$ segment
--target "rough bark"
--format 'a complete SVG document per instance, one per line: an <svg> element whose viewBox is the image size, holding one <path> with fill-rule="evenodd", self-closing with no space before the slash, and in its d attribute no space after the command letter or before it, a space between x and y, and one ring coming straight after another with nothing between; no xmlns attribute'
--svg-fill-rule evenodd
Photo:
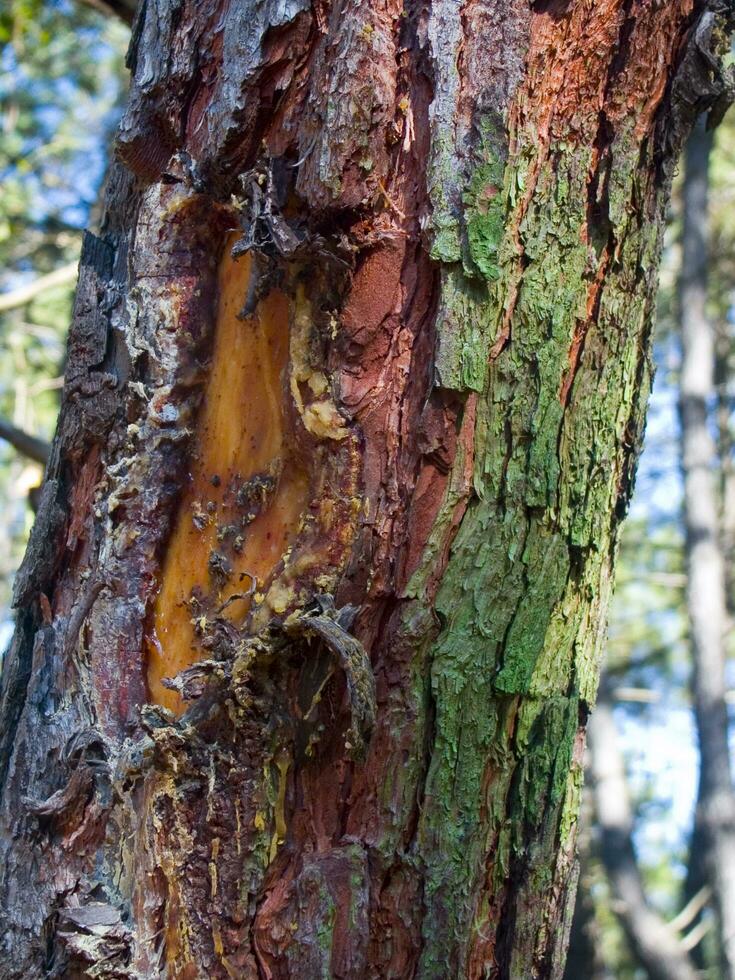
<svg viewBox="0 0 735 980"><path fill-rule="evenodd" d="M714 367L715 357L714 330L706 312L708 236L707 203L707 174L712 135L700 124L686 146L683 203L682 268L679 300L682 344L682 358L680 388L681 461L684 484L684 518L686 539L687 603L693 661L692 687L700 757L700 774L692 858L702 860L702 874L711 884L717 910L722 956L722 976L735 977L735 801L728 736L725 633L727 624L726 576L720 529L720 512L714 468L715 446L710 430L710 414L715 407Z"/></svg>
<svg viewBox="0 0 735 980"><path fill-rule="evenodd" d="M529 3L265 0L257 4L152 0L141 7L131 46L132 92L120 131L101 237L87 239L82 258L62 412L34 533L16 584L20 624L3 672L0 758L5 786L0 826L3 975L226 977L553 977L561 974L574 888L574 837L586 716L592 702L618 528L629 498L650 379L650 331L663 218L674 160L694 116L722 92L716 61L726 42L724 11L690 0Z"/></svg>
<svg viewBox="0 0 735 980"><path fill-rule="evenodd" d="M694 980L699 974L675 932L648 903L633 843L633 820L623 759L619 744L619 738L610 702L601 696L590 724L588 736L591 780L594 794L599 852L603 862L614 901L614 910L629 942L632 954L651 980Z"/></svg>

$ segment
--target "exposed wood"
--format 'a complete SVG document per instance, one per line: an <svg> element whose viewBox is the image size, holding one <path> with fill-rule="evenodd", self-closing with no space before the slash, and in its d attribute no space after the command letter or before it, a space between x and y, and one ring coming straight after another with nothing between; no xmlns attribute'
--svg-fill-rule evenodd
<svg viewBox="0 0 735 980"><path fill-rule="evenodd" d="M216 338L192 460L191 480L180 501L161 576L148 639L148 688L154 702L179 711L183 705L177 693L162 687L162 679L174 676L204 656L208 622L221 613L242 627L253 599L264 599L274 570L296 537L302 514L309 501L308 463L300 458L292 427L284 416L286 371L289 360L289 301L286 295L275 290L262 300L252 318L238 318L253 270L250 256L235 260L226 251L220 274ZM288 601L284 590L270 602ZM347 432L338 425L334 434L344 437Z"/></svg>

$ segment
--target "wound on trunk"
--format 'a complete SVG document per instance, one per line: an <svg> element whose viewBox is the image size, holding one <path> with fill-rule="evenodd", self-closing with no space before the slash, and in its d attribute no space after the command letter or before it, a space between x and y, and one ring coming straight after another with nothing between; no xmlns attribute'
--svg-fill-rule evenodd
<svg viewBox="0 0 735 980"><path fill-rule="evenodd" d="M207 654L202 643L208 617L221 614L240 626L254 603L261 599L299 527L301 515L308 500L308 476L291 451L293 421L286 411L287 368L289 357L289 322L292 304L284 293L274 288L258 304L254 314L244 320L239 316L252 271L250 254L234 260L228 247L221 262L214 348L187 484L183 491L173 531L166 552L147 642L149 691L152 701L177 712L184 708L180 694L164 685L164 678L171 678Z"/></svg>

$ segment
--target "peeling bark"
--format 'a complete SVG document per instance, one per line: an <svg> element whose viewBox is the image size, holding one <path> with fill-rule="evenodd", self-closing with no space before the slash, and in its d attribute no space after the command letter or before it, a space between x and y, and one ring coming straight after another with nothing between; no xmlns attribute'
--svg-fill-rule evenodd
<svg viewBox="0 0 735 980"><path fill-rule="evenodd" d="M82 259L63 407L32 542L17 581L18 630L2 676L1 975L228 977L553 977L561 974L574 888L574 842L586 717L592 703L618 529L630 494L650 378L650 328L663 217L674 160L690 124L724 90L717 59L726 40L726 17L690 0L465 4L283 0L251 4L156 2L140 8L129 57L134 83L118 137L101 238L88 237Z"/></svg>

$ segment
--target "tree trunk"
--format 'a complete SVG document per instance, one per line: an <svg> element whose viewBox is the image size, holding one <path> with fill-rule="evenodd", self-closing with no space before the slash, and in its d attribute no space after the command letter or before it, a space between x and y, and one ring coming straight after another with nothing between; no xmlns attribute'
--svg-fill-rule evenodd
<svg viewBox="0 0 735 980"><path fill-rule="evenodd" d="M699 125L686 146L685 164L682 271L679 302L682 340L682 358L680 388L681 454L684 487L684 512L687 571L687 603L693 659L693 695L700 756L700 775L697 805L694 856L703 855L703 872L712 885L720 928L723 978L735 978L735 797L728 741L728 718L726 698L726 641L727 609L725 566L722 548L716 478L713 469L715 446L709 427L710 413L715 404L714 369L714 331L706 312L708 235L707 206L708 164L712 135Z"/></svg>
<svg viewBox="0 0 735 980"><path fill-rule="evenodd" d="M280 0L246 4L152 0L142 5L129 54L134 83L118 139L101 238L87 237L81 264L63 407L35 530L16 584L19 625L3 674L0 758L5 779L0 845L3 975L338 978L560 977L574 890L574 839L586 718L593 699L616 540L630 491L650 380L650 332L662 226L673 164L691 120L723 90L715 61L727 46L725 20L694 0L422 3Z"/></svg>
<svg viewBox="0 0 735 980"><path fill-rule="evenodd" d="M587 760L585 768L585 781L579 815L576 841L579 866L579 875L563 980L616 980L606 961L602 944L603 934L601 923L597 920L595 899L593 893L595 885L595 870L592 863L593 801L589 786L589 764Z"/></svg>
<svg viewBox="0 0 735 980"><path fill-rule="evenodd" d="M608 693L603 698L602 691L589 731L590 774L593 788L599 840L598 845L614 901L614 910L628 940L632 954L651 980L696 980L698 973L674 930L649 906L633 843L634 824L619 737Z"/></svg>

